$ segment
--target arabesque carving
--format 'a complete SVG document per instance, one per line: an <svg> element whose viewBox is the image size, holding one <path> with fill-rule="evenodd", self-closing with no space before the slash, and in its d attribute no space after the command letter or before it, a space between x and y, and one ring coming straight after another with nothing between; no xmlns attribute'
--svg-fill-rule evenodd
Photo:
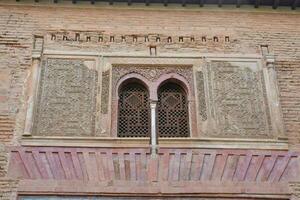
<svg viewBox="0 0 300 200"><path fill-rule="evenodd" d="M43 62L41 71L39 91L38 94L38 102L35 115L34 131L34 135L53 136L89 136L94 134L94 126L96 92L95 87L97 83L97 72L88 66L86 66L84 60L74 59L65 59L49 58Z"/></svg>
<svg viewBox="0 0 300 200"><path fill-rule="evenodd" d="M150 66L130 65L115 65L114 67L113 65L112 79L113 91L116 91L116 87L115 89L117 83L120 78L127 74L134 73L140 74L150 81L154 81L158 79L161 75L171 73L175 73L180 75L184 77L188 82L192 92L193 90L193 72L191 67L189 66Z"/></svg>
<svg viewBox="0 0 300 200"><path fill-rule="evenodd" d="M268 109L266 95L265 95L263 74L256 64L247 66L244 64L216 61L214 61L210 64L208 72L209 78L210 102L212 106L211 114L213 119L216 121L217 131L209 134L219 137L257 138L265 138L269 137Z"/></svg>

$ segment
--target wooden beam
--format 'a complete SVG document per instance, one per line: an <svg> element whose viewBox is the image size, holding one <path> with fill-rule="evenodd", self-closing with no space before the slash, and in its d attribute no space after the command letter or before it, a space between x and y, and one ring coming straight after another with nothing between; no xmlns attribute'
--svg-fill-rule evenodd
<svg viewBox="0 0 300 200"><path fill-rule="evenodd" d="M294 11L296 9L299 3L299 0L294 0L291 7Z"/></svg>
<svg viewBox="0 0 300 200"><path fill-rule="evenodd" d="M279 4L279 0L274 0L273 7L273 9L277 9L277 8Z"/></svg>
<svg viewBox="0 0 300 200"><path fill-rule="evenodd" d="M223 1L224 0L218 0L218 7L222 7Z"/></svg>
<svg viewBox="0 0 300 200"><path fill-rule="evenodd" d="M260 4L260 0L255 0L254 8L255 6L255 8L259 8Z"/></svg>
<svg viewBox="0 0 300 200"><path fill-rule="evenodd" d="M237 0L236 3L236 7L239 8L240 8L241 4L241 0Z"/></svg>

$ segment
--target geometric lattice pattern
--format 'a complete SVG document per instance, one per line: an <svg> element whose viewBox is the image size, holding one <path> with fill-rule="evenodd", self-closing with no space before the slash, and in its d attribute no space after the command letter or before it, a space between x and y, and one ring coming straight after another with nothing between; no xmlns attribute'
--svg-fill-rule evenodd
<svg viewBox="0 0 300 200"><path fill-rule="evenodd" d="M135 83L129 83L122 88L120 92L119 98L119 102L118 133L118 137L146 137L150 136L150 112L149 95L147 89L143 86L139 84Z"/></svg>
<svg viewBox="0 0 300 200"><path fill-rule="evenodd" d="M174 83L167 83L160 87L158 94L158 133L159 137L189 137L188 112L188 104L185 92L180 86Z"/></svg>
<svg viewBox="0 0 300 200"><path fill-rule="evenodd" d="M85 65L84 60L76 59L68 59L48 58L42 65L38 95L38 102L35 114L34 135L53 136L89 136L94 134L95 101L96 93L95 87L97 84L97 74L96 70L92 69Z"/></svg>
<svg viewBox="0 0 300 200"><path fill-rule="evenodd" d="M219 130L215 133L219 136L226 137L255 138L268 137L269 130L268 125L268 107L265 93L263 76L262 71L258 68L257 64L250 64L237 63L233 65L228 62L218 62L216 61L211 63L209 74L210 79L209 83L210 91L210 102L213 103L211 114L216 121Z"/></svg>

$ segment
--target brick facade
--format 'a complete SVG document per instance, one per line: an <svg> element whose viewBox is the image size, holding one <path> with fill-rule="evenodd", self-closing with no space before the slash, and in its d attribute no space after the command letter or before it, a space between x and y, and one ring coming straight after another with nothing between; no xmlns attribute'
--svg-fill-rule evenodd
<svg viewBox="0 0 300 200"><path fill-rule="evenodd" d="M154 45L157 49L157 55L170 55L178 53L186 54L209 53L261 54L260 45L268 45L268 51L275 56L275 63L279 92L279 96L283 118L284 131L288 141L289 149L299 150L300 136L300 16L298 11L273 10L263 9L257 10L244 8L238 9L215 9L211 10L207 8L173 8L135 8L121 7L99 8L88 5L81 6L77 5L45 5L40 6L28 5L10 5L3 3L0 7L0 154L0 199L15 199L17 181L7 177L8 161L10 157L9 146L20 146L21 137L24 132L28 89L27 85L33 62L32 55L37 47L33 47L35 36L43 36L47 46L47 50L60 51L91 51L115 53L135 52L142 55L149 55L149 47ZM80 42L72 43L76 37L76 33L80 33ZM143 42L146 35L150 38L151 42ZM103 35L104 42L99 42L99 35ZM165 42L172 36L172 43ZM122 36L126 36L126 42L122 41ZM54 34L56 41L50 40ZM133 41L136 36L138 42ZM156 40L158 36L161 41Z"/></svg>

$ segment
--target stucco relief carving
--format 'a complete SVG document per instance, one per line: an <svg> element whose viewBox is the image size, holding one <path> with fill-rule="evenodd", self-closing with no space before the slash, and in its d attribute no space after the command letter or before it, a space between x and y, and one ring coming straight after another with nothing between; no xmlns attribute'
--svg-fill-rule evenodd
<svg viewBox="0 0 300 200"><path fill-rule="evenodd" d="M202 122L207 120L207 114L206 105L205 94L204 77L203 72L201 71L197 71L196 74L196 82L198 102L198 113L201 117Z"/></svg>
<svg viewBox="0 0 300 200"><path fill-rule="evenodd" d="M209 85L211 110L211 116L215 121L217 127L216 131L211 132L209 136L224 137L253 138L265 138L269 137L269 123L268 121L269 115L263 76L262 70L255 64L257 63L242 64L238 62L234 63L229 62L213 61L208 68Z"/></svg>
<svg viewBox="0 0 300 200"><path fill-rule="evenodd" d="M150 81L154 81L158 79L161 75L171 73L175 73L180 75L184 77L188 82L190 86L191 90L193 90L193 71L192 71L190 66L151 66L131 65L115 65L113 68L112 76L114 77L112 79L113 91L116 91L116 85L119 79L125 75L128 74L132 73L136 73L141 75Z"/></svg>
<svg viewBox="0 0 300 200"><path fill-rule="evenodd" d="M102 73L102 82L101 89L102 87L101 98L101 113L103 114L107 114L108 112L109 97L110 79L110 70L108 70L103 72Z"/></svg>
<svg viewBox="0 0 300 200"><path fill-rule="evenodd" d="M39 90L38 93L38 102L35 115L34 131L34 135L65 136L89 136L94 134L96 89L97 79L97 74L94 61L87 61L76 59L67 59L49 58L43 62L41 70Z"/></svg>

